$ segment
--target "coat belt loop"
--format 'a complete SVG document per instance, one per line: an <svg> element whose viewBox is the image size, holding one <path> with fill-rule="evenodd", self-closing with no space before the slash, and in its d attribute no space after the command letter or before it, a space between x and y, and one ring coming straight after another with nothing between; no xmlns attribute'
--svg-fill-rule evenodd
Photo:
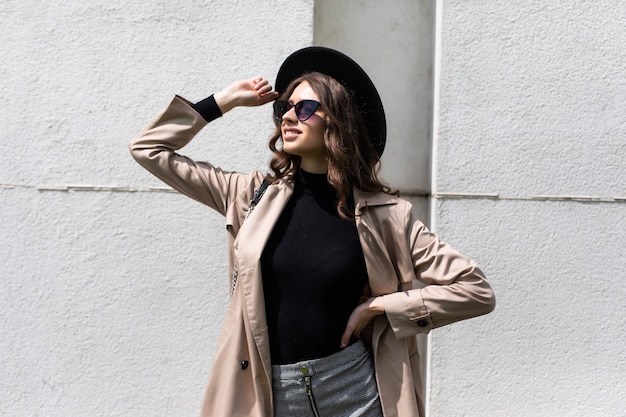
<svg viewBox="0 0 626 417"><path fill-rule="evenodd" d="M398 286L398 290L401 291L407 291L413 289L413 282L411 281L407 282L400 282Z"/></svg>

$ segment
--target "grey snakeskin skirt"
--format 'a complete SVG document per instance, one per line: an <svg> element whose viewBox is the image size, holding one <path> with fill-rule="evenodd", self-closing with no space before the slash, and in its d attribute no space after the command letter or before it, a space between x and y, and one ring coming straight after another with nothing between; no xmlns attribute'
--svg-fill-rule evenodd
<svg viewBox="0 0 626 417"><path fill-rule="evenodd" d="M274 411L274 417L307 417L383 417L375 376L373 362L368 349L359 341L336 353L324 358L303 361L292 364L272 366L272 380Z"/></svg>

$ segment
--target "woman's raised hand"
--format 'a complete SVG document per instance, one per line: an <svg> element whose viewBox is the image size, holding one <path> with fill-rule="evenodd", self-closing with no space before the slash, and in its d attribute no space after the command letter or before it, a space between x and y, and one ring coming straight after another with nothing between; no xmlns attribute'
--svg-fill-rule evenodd
<svg viewBox="0 0 626 417"><path fill-rule="evenodd" d="M229 86L213 95L222 113L225 113L235 107L240 106L259 106L275 100L279 94L275 92L267 79L259 76L253 78L234 82Z"/></svg>

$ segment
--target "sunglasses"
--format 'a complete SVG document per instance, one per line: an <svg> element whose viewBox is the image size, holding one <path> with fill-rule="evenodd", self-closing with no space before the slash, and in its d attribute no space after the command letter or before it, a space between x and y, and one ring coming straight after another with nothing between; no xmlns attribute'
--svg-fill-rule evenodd
<svg viewBox="0 0 626 417"><path fill-rule="evenodd" d="M320 103L314 100L302 100L295 104L290 103L289 101L278 100L273 103L274 114L275 120L282 121L284 114L288 112L291 108L295 108L295 112L297 117L299 121L305 121L309 119L315 112L320 105Z"/></svg>

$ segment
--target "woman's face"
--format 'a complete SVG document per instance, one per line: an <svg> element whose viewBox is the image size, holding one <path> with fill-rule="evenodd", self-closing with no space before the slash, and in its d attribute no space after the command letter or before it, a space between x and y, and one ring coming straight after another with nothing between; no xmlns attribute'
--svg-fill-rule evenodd
<svg viewBox="0 0 626 417"><path fill-rule="evenodd" d="M326 148L324 142L324 133L326 124L322 103L313 115L305 121L300 121L297 117L293 107L283 115L281 125L281 132L284 151L290 154L300 156L301 158L301 168L307 172L316 173L326 173L328 166L326 156ZM319 98L310 86L308 82L304 81L297 86L291 95L288 100L291 104L295 104L303 100L314 100L319 101Z"/></svg>

